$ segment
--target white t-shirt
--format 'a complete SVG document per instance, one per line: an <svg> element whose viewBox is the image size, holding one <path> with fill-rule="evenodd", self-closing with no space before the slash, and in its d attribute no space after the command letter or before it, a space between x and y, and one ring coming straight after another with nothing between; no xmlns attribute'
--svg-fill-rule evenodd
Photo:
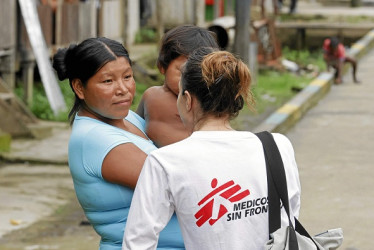
<svg viewBox="0 0 374 250"><path fill-rule="evenodd" d="M223 249L262 249L268 238L267 182L265 160L261 142L256 135L250 132L238 131L199 131L193 133L189 138L174 144L153 151L146 160L139 178L132 201L124 236L123 249L156 249L159 233L167 223L175 210L177 215L185 243L186 249L210 249L214 250ZM298 171L291 142L282 134L272 134L279 148L285 168L290 202L290 215L298 218L300 205L300 185ZM288 225L288 221L283 208L281 225Z"/></svg>

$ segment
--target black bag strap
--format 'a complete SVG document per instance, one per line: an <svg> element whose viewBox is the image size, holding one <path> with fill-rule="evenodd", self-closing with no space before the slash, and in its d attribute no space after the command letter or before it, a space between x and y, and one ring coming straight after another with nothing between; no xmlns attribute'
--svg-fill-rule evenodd
<svg viewBox="0 0 374 250"><path fill-rule="evenodd" d="M290 219L288 194L286 177L283 162L278 148L271 133L264 131L256 134L262 142L264 151L267 171L268 187L269 220L269 233L272 233L281 227L280 210L279 201L280 199L287 213L290 227L289 249L296 250L298 249L296 234L295 230L300 234L311 239L318 249L320 249L306 230L295 217L295 228L293 226Z"/></svg>
<svg viewBox="0 0 374 250"><path fill-rule="evenodd" d="M267 171L268 187L268 194L269 216L269 234L274 232L281 227L281 223L280 200L281 200L284 207L288 216L290 228L291 228L289 238L289 249L294 250L299 250L296 235L296 233L290 220L289 205L288 193L285 172L282 159L278 148L271 133L265 131L258 133L256 133L263 145Z"/></svg>
<svg viewBox="0 0 374 250"><path fill-rule="evenodd" d="M263 146L266 164L267 175L268 191L268 197L269 219L269 232L270 234L274 232L281 227L281 215L279 212L280 206L281 206L280 202L280 198L274 184L271 171L270 170L269 163L267 155L268 154L268 150L265 145L269 145L268 139L269 140L268 136L266 132L261 132L256 134L262 142Z"/></svg>

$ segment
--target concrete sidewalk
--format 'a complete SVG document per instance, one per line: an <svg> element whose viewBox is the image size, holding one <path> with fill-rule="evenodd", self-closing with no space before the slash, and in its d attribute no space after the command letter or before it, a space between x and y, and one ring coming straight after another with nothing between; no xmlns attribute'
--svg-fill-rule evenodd
<svg viewBox="0 0 374 250"><path fill-rule="evenodd" d="M343 228L345 238L341 249L360 250L372 249L371 237L374 220L374 185L372 179L374 175L374 166L371 153L374 149L374 85L372 79L374 79L374 48L358 64L358 75L362 82L358 85L353 83L350 74L345 75L343 85L333 85L331 91L292 128L286 134L293 144L298 165L302 188L302 198L300 215L302 223L311 234L316 234L328 229L339 227Z"/></svg>

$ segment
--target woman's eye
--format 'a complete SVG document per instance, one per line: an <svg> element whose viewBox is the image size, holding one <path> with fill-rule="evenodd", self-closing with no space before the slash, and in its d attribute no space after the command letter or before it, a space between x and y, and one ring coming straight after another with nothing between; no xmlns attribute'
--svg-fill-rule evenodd
<svg viewBox="0 0 374 250"><path fill-rule="evenodd" d="M132 78L132 77L131 73L130 75L126 75L125 74L124 79L128 79Z"/></svg>
<svg viewBox="0 0 374 250"><path fill-rule="evenodd" d="M109 83L113 81L111 79L107 79L102 82L104 83Z"/></svg>

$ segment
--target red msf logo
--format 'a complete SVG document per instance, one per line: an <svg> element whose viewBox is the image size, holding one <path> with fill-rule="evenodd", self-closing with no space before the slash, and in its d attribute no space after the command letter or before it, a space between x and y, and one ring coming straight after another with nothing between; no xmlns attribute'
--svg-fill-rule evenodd
<svg viewBox="0 0 374 250"><path fill-rule="evenodd" d="M241 189L240 185L236 184L232 180L225 183L218 187L217 186L218 182L215 177L211 182L211 187L214 189L200 201L197 205L202 206L205 202L205 204L195 215L196 220L197 218L196 225L200 228L205 222L209 220L209 224L212 225L224 215L228 212L227 208L221 203L219 206L218 214L217 214L216 218L212 218L213 216L213 207L215 199L223 199L227 200L232 203L236 202L241 200L250 194L250 192L248 189L241 192L239 192Z"/></svg>

